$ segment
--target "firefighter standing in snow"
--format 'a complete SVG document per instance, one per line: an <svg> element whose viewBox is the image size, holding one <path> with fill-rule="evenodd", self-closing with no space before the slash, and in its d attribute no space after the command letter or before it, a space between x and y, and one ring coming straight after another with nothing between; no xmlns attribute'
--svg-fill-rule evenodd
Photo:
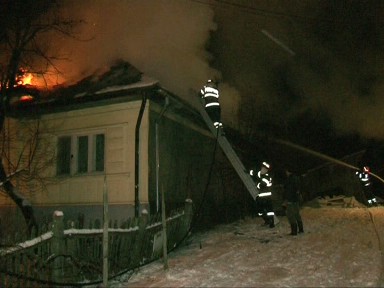
<svg viewBox="0 0 384 288"><path fill-rule="evenodd" d="M200 92L201 96L205 101L205 109L207 113L210 117L213 123L216 128L222 128L221 117L221 108L219 102L219 92L217 88L217 86L212 80L208 80L206 85L202 88Z"/></svg>
<svg viewBox="0 0 384 288"><path fill-rule="evenodd" d="M256 203L259 210L258 215L264 219L265 225L269 225L270 228L276 227L274 226L279 223L278 219L275 214L273 210L272 199L272 179L268 173L270 166L267 162L263 162L260 171L257 172L256 176L254 170L250 170L250 175L254 178L256 177L257 186L259 193L256 198Z"/></svg>
<svg viewBox="0 0 384 288"><path fill-rule="evenodd" d="M370 172L369 167L365 166L364 166L362 170L363 171L356 171L356 175L358 176L363 189L363 195L368 206L376 206L377 204L377 200L375 196L372 191L372 183L370 177L369 170Z"/></svg>

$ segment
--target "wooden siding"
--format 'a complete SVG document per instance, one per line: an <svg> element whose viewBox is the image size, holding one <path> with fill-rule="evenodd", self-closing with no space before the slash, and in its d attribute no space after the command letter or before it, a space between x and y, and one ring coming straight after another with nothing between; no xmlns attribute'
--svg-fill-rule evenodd
<svg viewBox="0 0 384 288"><path fill-rule="evenodd" d="M44 120L52 122L56 121L60 124L56 130L51 133L57 136L96 132L97 133L101 132L105 134L105 153L106 171L109 193L109 199L111 203L130 204L134 204L134 175L135 171L134 162L135 152L134 141L135 129L140 106L140 102L130 102L107 106L84 109L49 115ZM67 202L49 197L50 201L54 203L87 203L92 205L97 203L101 203L102 199L103 179L105 173L95 173L94 175L90 174L84 175L74 175L70 177L65 177L57 183L46 186L50 192L57 190L59 194L65 193ZM146 143L147 125L141 124L141 145L140 150L146 150ZM140 162L141 172L145 175L147 171L145 153L140 153L143 158ZM140 185L142 189L140 195L146 195L146 178L140 177ZM147 121L145 112L145 117L143 117L143 124ZM54 166L50 174L54 177ZM43 203L44 199L39 199L38 203ZM148 198L145 196L142 202Z"/></svg>
<svg viewBox="0 0 384 288"><path fill-rule="evenodd" d="M134 205L135 189L135 130L141 101L135 101L70 111L43 115L40 124L40 132L45 145L40 147L40 153L44 154L48 148L55 152L58 136L89 135L103 133L105 137L105 172L106 173L110 204L123 204ZM74 175L56 177L56 160L44 170L42 175L46 186L44 190L29 195L28 199L36 206L46 207L80 205L102 205L102 199L104 172L98 172ZM148 180L148 158L147 154L148 128L148 115L147 108L143 116L140 131L140 177L139 182L141 202L145 204L148 202L147 184ZM16 160L25 139L19 138L19 145L13 145L13 159ZM8 203L7 197L0 197L0 206ZM10 119L11 127L17 127L19 122ZM28 194L28 188L24 187L23 194ZM22 131L23 127L18 127L14 131ZM24 134L18 133L20 137ZM73 158L72 162L77 160Z"/></svg>

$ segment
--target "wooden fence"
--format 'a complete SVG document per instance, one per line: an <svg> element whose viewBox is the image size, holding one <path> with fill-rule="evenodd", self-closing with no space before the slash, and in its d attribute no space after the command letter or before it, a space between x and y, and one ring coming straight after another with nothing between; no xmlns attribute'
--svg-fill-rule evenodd
<svg viewBox="0 0 384 288"><path fill-rule="evenodd" d="M74 223L69 224L73 227L64 227L62 212L56 211L53 216L53 222L50 226L50 230L33 239L0 250L0 287L41 287L64 286L74 286L98 284L102 281L103 269L103 232L99 221L91 229L78 229ZM150 216L144 211L140 218L134 218L124 222L118 227L117 222L109 222L108 237L108 266L109 278L133 269L160 258L163 252L161 215ZM192 218L192 201L188 199L184 208L172 212L166 219L167 249L172 249L182 242L189 230Z"/></svg>

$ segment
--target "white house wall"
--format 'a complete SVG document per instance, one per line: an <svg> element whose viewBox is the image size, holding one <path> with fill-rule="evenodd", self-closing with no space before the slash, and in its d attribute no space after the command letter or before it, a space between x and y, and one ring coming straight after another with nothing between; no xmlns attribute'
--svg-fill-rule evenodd
<svg viewBox="0 0 384 288"><path fill-rule="evenodd" d="M55 161L45 172L42 176L46 184L46 189L38 193L34 193L29 200L37 207L55 208L66 207L102 206L105 174L109 200L112 210L114 205L121 207L128 205L133 206L135 202L135 132L141 101L135 101L108 105L51 114L42 115L41 128L45 139L49 141L50 145L56 147L58 136L68 136L103 133L105 137L105 173L101 172L82 174L76 174L69 176L56 177L56 165ZM148 203L148 142L148 107L146 107L140 127L140 170L139 189L140 203ZM48 147L40 147L44 150Z"/></svg>

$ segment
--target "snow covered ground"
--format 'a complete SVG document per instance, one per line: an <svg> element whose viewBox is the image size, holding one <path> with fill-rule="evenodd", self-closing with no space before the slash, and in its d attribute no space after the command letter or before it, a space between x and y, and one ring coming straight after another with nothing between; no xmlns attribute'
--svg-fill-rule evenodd
<svg viewBox="0 0 384 288"><path fill-rule="evenodd" d="M289 236L289 225L286 216L280 217L281 222L273 229L261 226L262 220L258 218L250 218L234 223L218 226L212 230L191 235L186 244L168 255L168 270L164 271L162 259L150 264L132 273L128 273L120 278L110 282L110 287L384 287L383 274L383 259L382 250L384 243L384 207L364 208L360 207L346 208L339 206L323 206L319 208L304 207L301 211L304 223L305 233L299 236Z"/></svg>

